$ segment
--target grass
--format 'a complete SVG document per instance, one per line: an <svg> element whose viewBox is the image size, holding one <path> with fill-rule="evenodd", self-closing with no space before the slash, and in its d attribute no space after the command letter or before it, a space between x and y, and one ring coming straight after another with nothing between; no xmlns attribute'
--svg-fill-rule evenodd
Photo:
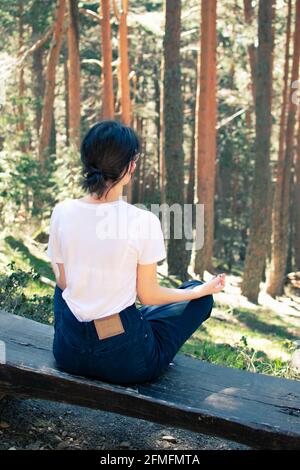
<svg viewBox="0 0 300 470"><path fill-rule="evenodd" d="M295 350L294 339L299 338L288 321L276 316L273 312L262 309L249 310L243 309L232 309L227 305L217 305L215 309L224 313L221 319L213 316L198 329L187 343L181 348L181 352L217 364L239 368L245 370L289 378L297 378L297 374L290 368L291 353Z"/></svg>
<svg viewBox="0 0 300 470"><path fill-rule="evenodd" d="M0 307L16 314L30 318L43 323L52 324L54 319L52 306L53 288L41 281L41 275L54 282L54 276L50 265L42 255L42 246L38 250L34 247L29 247L20 239L10 236L0 239ZM35 252L39 251L39 257Z"/></svg>
<svg viewBox="0 0 300 470"><path fill-rule="evenodd" d="M212 317L200 327L185 345L181 348L181 352L213 363L246 370L288 378L299 379L289 366L291 355L295 348L293 341L300 338L300 317L296 317L280 315L271 310L253 305L253 308L235 308L228 304L215 302ZM1 275L0 284L0 307L44 323L53 323L52 303L53 288L42 282L40 276L54 280L51 267L43 253L44 245L29 244L16 237L7 236L0 241L0 271ZM161 276L161 285L173 287L177 285L176 279ZM13 259L13 265L10 264Z"/></svg>
<svg viewBox="0 0 300 470"><path fill-rule="evenodd" d="M24 242L15 238L11 236L7 236L4 240L7 247L11 248L11 253L14 253L14 259L16 254L17 254L20 262L26 266L30 266L32 268L42 276L44 276L54 281L54 277L51 266L48 261L44 260L32 253L29 249L24 243Z"/></svg>

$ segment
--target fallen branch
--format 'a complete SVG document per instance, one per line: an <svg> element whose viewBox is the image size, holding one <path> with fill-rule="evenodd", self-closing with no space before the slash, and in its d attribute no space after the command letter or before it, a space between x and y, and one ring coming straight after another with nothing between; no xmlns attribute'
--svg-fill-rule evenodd
<svg viewBox="0 0 300 470"><path fill-rule="evenodd" d="M221 129L219 128L223 127L233 120L237 117L238 117L246 112L249 108L249 107L242 109L229 117L222 120L217 127L217 129Z"/></svg>
<svg viewBox="0 0 300 470"><path fill-rule="evenodd" d="M47 31L41 38L28 49L25 53L21 55L17 62L17 66L21 67L21 69L24 65L24 63L28 56L44 46L44 45L47 41L53 32L53 26L47 30Z"/></svg>
<svg viewBox="0 0 300 470"><path fill-rule="evenodd" d="M89 9L81 8L79 10L80 13L90 17L94 19L95 19L100 22L101 20L101 19L100 15L99 15L93 11Z"/></svg>
<svg viewBox="0 0 300 470"><path fill-rule="evenodd" d="M85 64L95 64L102 68L103 66L103 64L101 60L95 59L85 59L80 63Z"/></svg>

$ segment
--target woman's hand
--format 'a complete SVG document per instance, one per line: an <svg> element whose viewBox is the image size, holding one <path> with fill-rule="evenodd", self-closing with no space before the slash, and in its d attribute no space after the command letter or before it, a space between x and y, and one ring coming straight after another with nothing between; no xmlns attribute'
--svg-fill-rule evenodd
<svg viewBox="0 0 300 470"><path fill-rule="evenodd" d="M199 298L201 296L214 294L219 292L223 290L225 286L225 274L223 273L216 276L214 276L211 280L200 285L195 286L192 290L199 294Z"/></svg>
<svg viewBox="0 0 300 470"><path fill-rule="evenodd" d="M61 290L64 290L66 287L66 279L64 265L63 263L50 263L52 264L52 268L54 272L56 280L56 283Z"/></svg>

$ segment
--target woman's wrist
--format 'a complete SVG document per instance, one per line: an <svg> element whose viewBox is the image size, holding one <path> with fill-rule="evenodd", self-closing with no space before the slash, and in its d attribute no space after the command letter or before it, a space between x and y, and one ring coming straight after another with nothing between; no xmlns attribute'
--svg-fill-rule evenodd
<svg viewBox="0 0 300 470"><path fill-rule="evenodd" d="M208 287L206 283L203 283L195 286L191 289L192 299L196 299L210 294Z"/></svg>

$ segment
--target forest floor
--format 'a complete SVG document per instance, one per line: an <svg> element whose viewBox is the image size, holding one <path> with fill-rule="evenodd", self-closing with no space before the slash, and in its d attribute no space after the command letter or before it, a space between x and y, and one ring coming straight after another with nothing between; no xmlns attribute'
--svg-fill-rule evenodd
<svg viewBox="0 0 300 470"><path fill-rule="evenodd" d="M136 419L79 407L38 400L5 399L0 402L0 449L149 449L243 449L242 445L177 429L170 428ZM288 292L282 297L274 299L266 295L263 282L258 304L253 304L241 295L239 286L241 278L238 274L228 274L225 291L214 296L215 303L212 315L183 347L180 352L211 362L256 372L295 379L300 379L299 374L289 366L291 357L300 339L300 297ZM53 320L51 299L53 291L53 275L49 264L43 252L43 245L11 237L0 240L0 273L14 273L7 283L5 275L0 282L0 301L1 307L40 321L51 324ZM175 285L179 282L167 276L165 265L160 265L159 270L162 285L168 286ZM42 276L42 280L31 276L26 284L18 286L18 279L22 277L22 271L34 270ZM13 267L7 268L12 259L15 263ZM36 299L42 299L44 303L36 303ZM205 279L211 277L206 272ZM9 306L5 303L9 297Z"/></svg>
<svg viewBox="0 0 300 470"><path fill-rule="evenodd" d="M28 450L50 450L54 449L85 450L93 449L102 450L177 450L228 450L247 449L243 445L220 439L175 428L170 428L138 419L80 407L39 400L21 400L13 398L4 398L0 403L0 450L17 450L21 449Z"/></svg>

